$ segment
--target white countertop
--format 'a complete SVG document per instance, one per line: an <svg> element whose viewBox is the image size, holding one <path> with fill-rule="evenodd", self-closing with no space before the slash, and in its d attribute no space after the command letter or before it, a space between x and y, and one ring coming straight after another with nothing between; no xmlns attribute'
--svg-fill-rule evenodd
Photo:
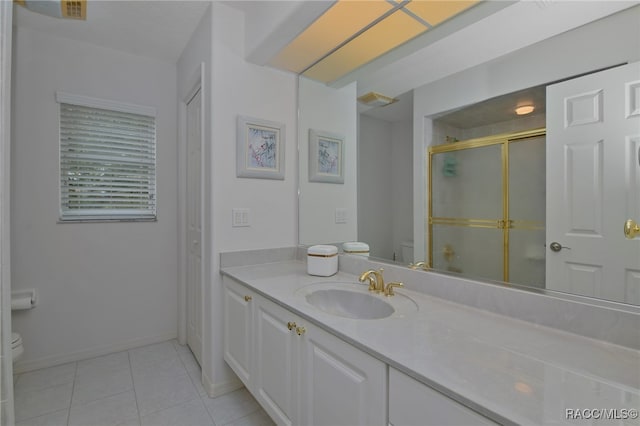
<svg viewBox="0 0 640 426"><path fill-rule="evenodd" d="M575 420L566 419L566 409L617 409L619 416L625 410L640 408L640 351L634 350L484 311L405 289L400 289L395 293L410 297L418 305L418 310L405 315L396 313L387 318L378 320L358 320L334 316L323 312L308 304L299 289L320 282L357 282L357 276L340 272L336 275L326 278L306 275L306 263L299 261L282 262L248 266L223 268L222 273L244 283L251 289L398 369L497 421L524 424L576 424ZM623 424L640 425L640 419L627 419Z"/></svg>

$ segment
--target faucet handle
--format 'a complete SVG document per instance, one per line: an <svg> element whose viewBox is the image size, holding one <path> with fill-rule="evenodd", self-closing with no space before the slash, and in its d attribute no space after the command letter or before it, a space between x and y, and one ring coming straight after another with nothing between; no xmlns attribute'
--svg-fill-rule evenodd
<svg viewBox="0 0 640 426"><path fill-rule="evenodd" d="M384 269L383 268L379 268L379 270L374 274L376 279L376 285L374 289L377 293L383 293L385 289L385 285L383 273Z"/></svg>
<svg viewBox="0 0 640 426"><path fill-rule="evenodd" d="M418 262L408 264L409 268L414 269L412 270L421 269L427 271L431 268L429 266L426 262L422 261L420 261Z"/></svg>
<svg viewBox="0 0 640 426"><path fill-rule="evenodd" d="M392 282L388 283L385 290L384 291L385 296L390 297L388 296L393 296L395 295L394 288L395 287L399 288L404 286L402 282Z"/></svg>

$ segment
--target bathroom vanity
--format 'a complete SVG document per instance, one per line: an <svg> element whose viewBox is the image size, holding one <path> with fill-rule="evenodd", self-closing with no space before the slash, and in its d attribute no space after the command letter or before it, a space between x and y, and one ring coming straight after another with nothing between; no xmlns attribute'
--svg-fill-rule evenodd
<svg viewBox="0 0 640 426"><path fill-rule="evenodd" d="M640 351L473 308L409 289L396 289L397 296L368 294L366 285L358 283L358 276L342 271L330 278L307 276L305 262L295 260L279 262L244 266L223 266L224 298L224 358L253 395L278 424L442 425L487 424L573 424L567 410L608 408L626 417L606 424L640 424L631 410L640 407ZM349 313L334 311L308 297L320 289L339 289L378 298L393 307L393 313L378 319L348 318Z"/></svg>

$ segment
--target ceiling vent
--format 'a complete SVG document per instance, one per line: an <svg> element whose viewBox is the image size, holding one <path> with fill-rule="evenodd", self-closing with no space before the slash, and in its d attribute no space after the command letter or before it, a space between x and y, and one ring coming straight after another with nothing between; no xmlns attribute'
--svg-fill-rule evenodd
<svg viewBox="0 0 640 426"><path fill-rule="evenodd" d="M374 92L370 92L366 94L358 97L358 101L368 106L375 107L386 106L398 101L394 98L393 98Z"/></svg>
<svg viewBox="0 0 640 426"><path fill-rule="evenodd" d="M86 20L86 12L87 4L86 0L15 0L13 1L29 10L53 17L67 19L73 19Z"/></svg>
<svg viewBox="0 0 640 426"><path fill-rule="evenodd" d="M63 17L67 18L76 19L86 19L86 0L62 0L62 11Z"/></svg>

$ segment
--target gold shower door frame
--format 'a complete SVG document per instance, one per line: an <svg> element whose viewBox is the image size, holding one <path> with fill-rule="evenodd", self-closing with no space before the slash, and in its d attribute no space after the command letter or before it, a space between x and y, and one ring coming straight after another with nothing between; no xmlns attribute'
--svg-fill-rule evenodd
<svg viewBox="0 0 640 426"><path fill-rule="evenodd" d="M482 228L501 229L503 233L503 280L509 283L509 229L538 230L544 229L544 223L533 221L511 220L509 212L509 145L516 142L520 142L546 135L546 128L540 128L521 132L502 134L433 146L429 147L428 151L427 166L429 171L428 194L428 216L427 225L428 233L427 237L428 245L428 265L430 269L433 265L433 225L442 225L475 228ZM433 217L433 155L442 153L460 151L490 146L492 145L501 145L502 183L502 218L490 219L457 218L447 217Z"/></svg>

